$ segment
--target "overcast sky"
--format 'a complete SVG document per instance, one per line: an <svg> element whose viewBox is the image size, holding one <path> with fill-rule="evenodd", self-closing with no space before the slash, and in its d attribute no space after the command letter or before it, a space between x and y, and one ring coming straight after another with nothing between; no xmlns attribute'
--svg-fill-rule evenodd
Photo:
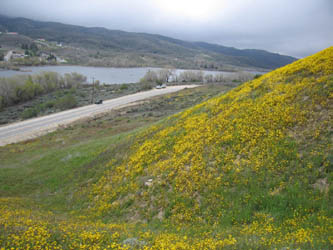
<svg viewBox="0 0 333 250"><path fill-rule="evenodd" d="M333 45L333 0L0 0L0 14L19 17L25 17L43 21L54 21L91 27L97 26L128 31L154 33L190 41L204 41L239 48L253 48L262 49L298 57L303 57L311 54Z"/></svg>

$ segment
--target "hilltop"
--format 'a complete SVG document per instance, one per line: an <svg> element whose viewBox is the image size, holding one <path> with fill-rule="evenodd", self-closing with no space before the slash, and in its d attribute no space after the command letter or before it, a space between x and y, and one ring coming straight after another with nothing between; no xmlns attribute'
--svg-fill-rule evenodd
<svg viewBox="0 0 333 250"><path fill-rule="evenodd" d="M318 233L312 223L316 223L324 233L326 229L318 224L323 223L321 217L331 217L332 202L328 199L332 195L333 139L332 135L333 113L333 46L315 55L274 71L230 91L226 94L212 99L175 116L145 131L138 137L129 154L121 164L110 163L110 169L93 188L92 195L93 212L102 216L134 216L139 220L152 220L156 218L163 218L175 225L201 224L210 225L220 224L225 226L242 225L244 233L260 238L270 236L260 242L266 247L282 242L290 241L297 246L310 246ZM296 233L300 230L306 232L307 237L299 239ZM295 227L283 227L291 221L295 222ZM268 223L271 231L264 231ZM288 234L284 234L281 230L289 230Z"/></svg>
<svg viewBox="0 0 333 250"><path fill-rule="evenodd" d="M7 165L4 172L8 173L5 183L17 183L15 188L0 183L0 189L8 195L1 200L0 225L7 230L5 234L0 234L0 246L21 246L25 244L48 246L53 249L67 249L80 247L84 249L129 249L163 249L331 249L333 237L332 201L333 137L333 46L316 54L271 72L183 111L163 119L153 125L108 139L108 134L112 134L112 130L104 130L103 139L93 140L88 144L67 142L68 135L57 138L65 143L57 145L63 151L45 152L35 162L31 159L29 167L32 172L36 164L43 166L44 171L58 172L55 168L63 169L62 178L54 179L50 175L30 181L23 176L17 177L11 169L19 166L19 157L9 161L10 152L30 155L35 151L37 145L49 145L52 135L42 142L34 141L20 145L3 148L3 158ZM20 190L19 182L25 183L22 195L28 191L33 194L25 199L15 197L15 189ZM72 128L69 134L75 133L76 129ZM83 137L89 134L81 132Z"/></svg>
<svg viewBox="0 0 333 250"><path fill-rule="evenodd" d="M67 56L67 60L72 63L88 63L92 65L117 66L172 66L178 68L220 69L231 70L232 66L271 69L283 66L296 60L295 58L261 50L249 49L244 50L218 45L199 42L189 42L158 35L142 33L127 32L97 27L89 28L85 27L52 22L44 22L36 21L24 18L11 18L0 15L0 31L12 31L36 39L44 39L69 45L75 48L82 48L82 50L68 48L58 49L57 53L61 56Z"/></svg>

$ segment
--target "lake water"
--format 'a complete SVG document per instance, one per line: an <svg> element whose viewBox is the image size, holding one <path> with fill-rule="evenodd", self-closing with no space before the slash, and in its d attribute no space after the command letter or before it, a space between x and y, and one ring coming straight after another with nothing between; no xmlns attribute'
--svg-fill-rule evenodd
<svg viewBox="0 0 333 250"><path fill-rule="evenodd" d="M148 70L159 70L159 68L120 68L98 67L76 66L35 66L33 67L21 67L21 71L22 70L26 72L19 71L5 70L0 70L0 77L10 77L16 75L24 75L40 73L44 71L49 71L56 72L63 75L66 73L70 73L75 72L86 76L88 82L92 82L93 78L100 81L102 83L110 84L133 83L139 82ZM213 75L222 73L227 76L235 74L230 72L212 71L202 71L206 74L213 74ZM183 71L185 71L180 69L175 71L178 74ZM258 73L256 72L252 72L253 74Z"/></svg>

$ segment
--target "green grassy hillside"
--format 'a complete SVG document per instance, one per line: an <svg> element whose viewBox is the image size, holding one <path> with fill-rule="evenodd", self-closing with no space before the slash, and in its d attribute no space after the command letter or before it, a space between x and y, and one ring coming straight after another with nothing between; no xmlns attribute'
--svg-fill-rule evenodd
<svg viewBox="0 0 333 250"><path fill-rule="evenodd" d="M163 120L154 125L111 140L105 148L107 137L103 138L103 147L87 144L94 157L79 173L69 170L65 173L75 173L84 180L73 192L63 192L55 186L51 196L69 200L66 213L55 208L52 214L49 207L40 200L41 208L34 207L28 200L18 199L13 194L1 199L0 232L0 243L4 246L48 246L52 249L165 249L331 249L333 242L332 194L333 159L333 46L319 53L274 71L223 94Z"/></svg>

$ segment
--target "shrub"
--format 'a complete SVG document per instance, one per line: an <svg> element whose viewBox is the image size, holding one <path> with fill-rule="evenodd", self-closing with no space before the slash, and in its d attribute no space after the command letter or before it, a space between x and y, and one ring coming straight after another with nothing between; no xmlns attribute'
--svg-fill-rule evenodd
<svg viewBox="0 0 333 250"><path fill-rule="evenodd" d="M22 112L21 117L21 118L26 119L30 118L35 117L38 115L38 110L35 108L28 108L29 109L26 109Z"/></svg>
<svg viewBox="0 0 333 250"><path fill-rule="evenodd" d="M149 90L153 88L153 84L151 83L140 83L140 91Z"/></svg>
<svg viewBox="0 0 333 250"><path fill-rule="evenodd" d="M77 106L77 102L76 98L72 95L70 94L68 94L63 97L57 100L55 104L55 107L61 110L64 110L76 107Z"/></svg>
<svg viewBox="0 0 333 250"><path fill-rule="evenodd" d="M127 90L128 89L128 85L126 84L122 84L120 88L122 90Z"/></svg>
<svg viewBox="0 0 333 250"><path fill-rule="evenodd" d="M55 101L49 101L45 103L39 105L41 111L43 111L47 109L53 108L55 105Z"/></svg>

